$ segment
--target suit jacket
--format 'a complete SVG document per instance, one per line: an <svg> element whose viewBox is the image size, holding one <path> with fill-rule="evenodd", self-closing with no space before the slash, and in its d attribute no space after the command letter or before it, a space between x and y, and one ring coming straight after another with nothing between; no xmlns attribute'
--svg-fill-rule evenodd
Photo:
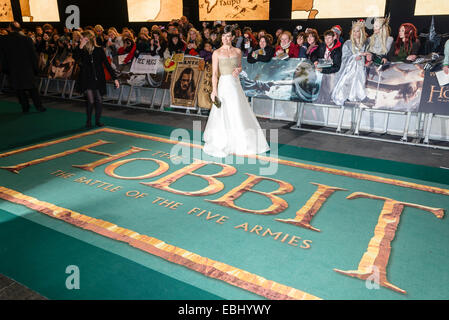
<svg viewBox="0 0 449 320"><path fill-rule="evenodd" d="M33 41L28 37L17 32L13 32L8 35L2 37L0 48L0 55L2 62L3 72L9 75L9 81L12 88L18 90L19 90L36 88L35 77L38 73L38 58Z"/></svg>

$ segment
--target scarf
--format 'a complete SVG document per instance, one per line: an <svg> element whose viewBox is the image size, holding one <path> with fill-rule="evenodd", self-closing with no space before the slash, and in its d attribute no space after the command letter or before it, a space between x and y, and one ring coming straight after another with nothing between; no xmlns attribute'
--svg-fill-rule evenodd
<svg viewBox="0 0 449 320"><path fill-rule="evenodd" d="M313 53L318 47L318 45L316 44L312 46L312 45L309 46L306 52L307 55L309 55Z"/></svg>
<svg viewBox="0 0 449 320"><path fill-rule="evenodd" d="M283 50L285 50L289 49L289 48L291 44L291 40L289 43L288 41L288 44L284 46L281 44L280 45Z"/></svg>
<svg viewBox="0 0 449 320"><path fill-rule="evenodd" d="M334 41L334 46L331 48L329 48L326 44L326 49L324 59L329 60L330 60L332 52L333 51L338 48L341 47L341 42L337 39L335 43Z"/></svg>

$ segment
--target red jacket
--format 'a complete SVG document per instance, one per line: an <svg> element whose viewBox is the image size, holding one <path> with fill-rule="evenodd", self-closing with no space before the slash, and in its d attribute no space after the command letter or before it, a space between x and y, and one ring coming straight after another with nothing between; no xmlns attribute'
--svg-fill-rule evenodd
<svg viewBox="0 0 449 320"><path fill-rule="evenodd" d="M298 58L299 56L299 46L298 46L294 43L292 41L288 49L288 54L290 58ZM274 56L276 56L276 52L279 50L283 50L280 44L275 48L275 52Z"/></svg>
<svg viewBox="0 0 449 320"><path fill-rule="evenodd" d="M128 54L127 56L124 60L124 64L126 64L131 61L134 57L136 49L136 44L134 44L131 50ZM118 49L117 53L120 55L125 54L124 50L126 49L123 47L122 47Z"/></svg>

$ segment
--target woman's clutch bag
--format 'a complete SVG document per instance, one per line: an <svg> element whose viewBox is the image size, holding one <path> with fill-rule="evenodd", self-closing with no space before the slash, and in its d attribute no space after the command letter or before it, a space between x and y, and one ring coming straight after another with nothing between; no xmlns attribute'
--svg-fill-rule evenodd
<svg viewBox="0 0 449 320"><path fill-rule="evenodd" d="M217 108L221 108L221 101L217 98L219 97L215 97L214 103Z"/></svg>

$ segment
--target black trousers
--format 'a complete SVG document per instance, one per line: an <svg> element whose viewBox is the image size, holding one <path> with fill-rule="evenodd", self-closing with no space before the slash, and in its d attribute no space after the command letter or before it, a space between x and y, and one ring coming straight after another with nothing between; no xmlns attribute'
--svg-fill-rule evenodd
<svg viewBox="0 0 449 320"><path fill-rule="evenodd" d="M86 107L87 123L90 124L91 122L93 110L95 107L95 123L99 123L100 121L101 116L102 112L102 98L101 93L97 90L89 89L85 91L86 99Z"/></svg>
<svg viewBox="0 0 449 320"><path fill-rule="evenodd" d="M17 90L17 96L22 107L22 110L25 112L29 111L30 107L29 101L29 97L27 93L28 92L33 102L33 103L37 110L39 110L43 109L42 103L37 88L32 88L34 89L25 89Z"/></svg>

